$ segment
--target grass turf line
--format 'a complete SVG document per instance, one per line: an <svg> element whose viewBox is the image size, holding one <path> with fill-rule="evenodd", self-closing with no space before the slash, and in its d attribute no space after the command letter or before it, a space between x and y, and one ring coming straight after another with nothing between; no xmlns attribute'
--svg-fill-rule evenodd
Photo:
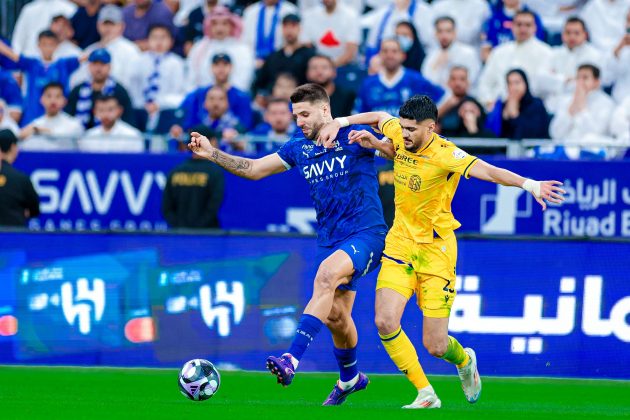
<svg viewBox="0 0 630 420"><path fill-rule="evenodd" d="M410 403L415 397L415 391L402 375L370 375L371 382L366 391L351 395L342 407L320 407L335 382L337 375L320 373L299 373L290 388L282 388L269 373L223 371L220 391L206 402L191 402L178 393L176 369L133 369L13 366L0 366L0 415L2 419L96 418L119 419L131 418L212 419L226 420L245 419L388 419L425 418L456 419L481 418L485 420L499 419L570 418L577 419L630 418L630 382L621 381L482 377L484 389L480 401L474 405L466 403L457 377L429 377L444 406L439 410L400 410L401 405Z"/></svg>

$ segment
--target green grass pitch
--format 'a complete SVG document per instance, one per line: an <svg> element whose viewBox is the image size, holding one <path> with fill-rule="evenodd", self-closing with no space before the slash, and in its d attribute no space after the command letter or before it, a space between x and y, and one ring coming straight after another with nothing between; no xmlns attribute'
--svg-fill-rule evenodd
<svg viewBox="0 0 630 420"><path fill-rule="evenodd" d="M98 418L117 419L197 419L201 420L270 419L290 420L329 419L390 419L424 418L439 419L532 419L536 418L565 419L630 418L630 381L580 380L483 377L483 393L479 402L472 406L465 401L457 377L434 376L429 378L444 404L441 410L401 410L400 406L413 400L416 392L402 375L370 375L371 382L366 391L351 395L342 407L320 407L335 381L337 375L326 373L299 373L291 387L283 388L275 383L275 378L268 373L223 371L220 391L212 399L202 402L189 401L180 394L177 385L177 369L140 369L0 366L0 419Z"/></svg>

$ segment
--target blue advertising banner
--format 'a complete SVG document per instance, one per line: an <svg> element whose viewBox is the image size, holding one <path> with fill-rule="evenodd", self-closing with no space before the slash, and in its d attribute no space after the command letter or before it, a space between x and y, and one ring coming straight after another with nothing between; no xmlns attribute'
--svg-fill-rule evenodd
<svg viewBox="0 0 630 420"><path fill-rule="evenodd" d="M567 194L565 204L551 207L544 214L530 195L517 188L505 187L477 180L462 180L453 202L453 212L462 224L461 232L496 234L541 235L555 237L573 236L630 237L630 161L600 162L544 161L524 160L518 161L499 160L490 162L528 177L539 179L555 179L564 183ZM165 230L167 226L160 213L162 191L169 171L184 159L184 155L118 155L21 153L16 166L28 172L42 200L42 217L31 222L31 228L41 230L107 230L111 229L140 230ZM306 184L297 170L253 182L226 173L226 194L219 216L224 229L314 233L315 215ZM391 182L392 177L382 176L381 180Z"/></svg>
<svg viewBox="0 0 630 420"><path fill-rule="evenodd" d="M285 352L295 331L297 321L310 296L316 266L314 237L277 235L223 235L48 233L0 233L0 363L26 363L146 366L176 366L191 358L203 357L224 366L262 371L266 355ZM630 378L630 283L626 282L630 266L630 242L599 242L556 240L523 240L460 238L456 296L450 319L450 333L477 351L481 374L510 375ZM396 372L382 347L374 325L374 289L377 270L361 280L353 313L359 334L359 364L367 372ZM403 327L416 346L424 369L431 373L454 374L453 366L432 357L422 348L421 313L412 299L403 316ZM330 334L323 329L300 364L300 370L336 371Z"/></svg>

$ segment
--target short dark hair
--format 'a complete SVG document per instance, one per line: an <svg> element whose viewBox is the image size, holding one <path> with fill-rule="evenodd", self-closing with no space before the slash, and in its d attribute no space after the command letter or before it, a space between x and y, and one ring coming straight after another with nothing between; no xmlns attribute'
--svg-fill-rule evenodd
<svg viewBox="0 0 630 420"><path fill-rule="evenodd" d="M18 140L15 134L11 130L7 129L2 129L0 132L0 152L6 153L10 150L13 144L17 144Z"/></svg>
<svg viewBox="0 0 630 420"><path fill-rule="evenodd" d="M596 66L592 64L583 64L578 67L577 71L584 70L589 70L592 74L594 78L599 80L600 76L600 69Z"/></svg>
<svg viewBox="0 0 630 420"><path fill-rule="evenodd" d="M50 82L45 85L42 90L42 96L47 90L52 89L60 89L65 95L65 90L63 85L61 83L54 81L52 82Z"/></svg>
<svg viewBox="0 0 630 420"><path fill-rule="evenodd" d="M331 57L321 54L315 54L308 60L309 62L315 59L323 59L327 61L335 70L336 66Z"/></svg>
<svg viewBox="0 0 630 420"><path fill-rule="evenodd" d="M149 36L150 35L152 31L159 29L165 30L170 36L171 38L175 38L170 27L162 23L154 23L149 26L147 32L147 36Z"/></svg>
<svg viewBox="0 0 630 420"><path fill-rule="evenodd" d="M434 20L434 27L436 27L437 29L438 24L442 22L450 22L453 26L455 29L456 25L455 21L452 17L448 16L440 16Z"/></svg>
<svg viewBox="0 0 630 420"><path fill-rule="evenodd" d="M40 40L44 38L51 38L57 40L55 41L59 41L59 39L57 35L49 29L47 29L42 31L41 31L38 36L38 40Z"/></svg>
<svg viewBox="0 0 630 420"><path fill-rule="evenodd" d="M437 122L438 113L436 104L426 95L413 95L411 98L404 102L399 111L399 117L412 120L419 122L429 119Z"/></svg>
<svg viewBox="0 0 630 420"><path fill-rule="evenodd" d="M292 95L291 94L290 99L293 104L303 102L315 103L316 102L325 102L329 104L330 100L327 93L324 88L317 84L311 83L307 83L296 88Z"/></svg>
<svg viewBox="0 0 630 420"><path fill-rule="evenodd" d="M525 15L531 16L535 23L536 20L536 17L534 13L531 11L527 9L521 9L516 12L513 18L514 21L518 16Z"/></svg>
<svg viewBox="0 0 630 420"><path fill-rule="evenodd" d="M282 72L278 74L277 75L274 81L274 84L281 78L293 81L296 85L297 87L298 82L297 78L292 73L286 72Z"/></svg>
<svg viewBox="0 0 630 420"><path fill-rule="evenodd" d="M588 31L585 22L580 18L576 16L570 16L565 22L564 26L565 26L571 23L577 23L581 25L584 31L588 33Z"/></svg>
<svg viewBox="0 0 630 420"><path fill-rule="evenodd" d="M286 100L286 99L274 97L273 97L267 100L267 107L271 106L270 105L279 103L283 104L288 107L288 103Z"/></svg>
<svg viewBox="0 0 630 420"><path fill-rule="evenodd" d="M100 94L102 95L97 95L95 99L94 98L94 103L96 106L96 103L101 102L115 101L118 106L121 106L120 102L116 96L112 95L106 95Z"/></svg>

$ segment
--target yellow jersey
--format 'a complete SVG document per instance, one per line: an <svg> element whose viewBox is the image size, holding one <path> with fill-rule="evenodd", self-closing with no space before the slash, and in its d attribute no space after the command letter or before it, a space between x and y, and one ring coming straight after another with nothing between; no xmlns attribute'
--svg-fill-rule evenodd
<svg viewBox="0 0 630 420"><path fill-rule="evenodd" d="M395 149L394 168L395 202L395 220L389 233L419 243L432 243L435 233L444 239L462 225L454 217L451 211L451 203L461 176L468 178L470 169L479 159L468 154L446 139L434 133L426 146L415 152L405 150L399 118L391 118L383 123L379 128L382 133L392 140Z"/></svg>

